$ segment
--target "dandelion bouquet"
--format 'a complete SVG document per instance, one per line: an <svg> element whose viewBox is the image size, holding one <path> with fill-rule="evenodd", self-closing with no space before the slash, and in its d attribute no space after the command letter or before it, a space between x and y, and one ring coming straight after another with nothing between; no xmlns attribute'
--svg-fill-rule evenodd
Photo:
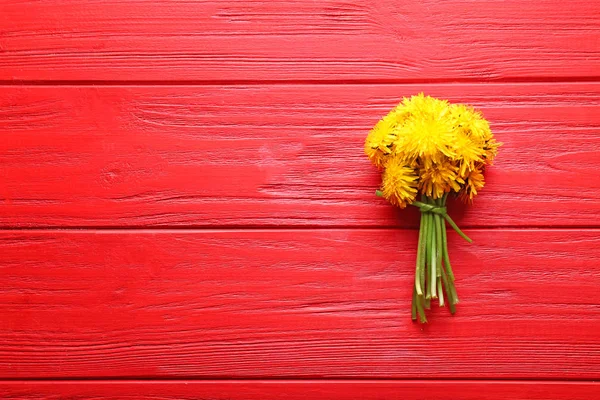
<svg viewBox="0 0 600 400"><path fill-rule="evenodd" d="M422 94L406 98L376 124L367 137L365 144L365 152L374 165L382 171L382 186L375 193L401 209L411 205L418 207L421 212L415 279L412 300L412 319L427 322L424 310L430 308L431 299L438 299L441 307L447 303L453 315L458 299L447 247L446 222L466 241L472 242L458 227L446 212L446 200L451 193L469 204L484 185L484 168L491 164L501 144L495 141L488 123L479 112L470 107L426 96Z"/></svg>

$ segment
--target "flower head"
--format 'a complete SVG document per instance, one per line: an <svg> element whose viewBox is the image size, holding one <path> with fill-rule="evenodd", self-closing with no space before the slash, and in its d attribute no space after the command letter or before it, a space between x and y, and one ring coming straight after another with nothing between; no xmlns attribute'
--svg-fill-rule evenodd
<svg viewBox="0 0 600 400"><path fill-rule="evenodd" d="M382 192L384 197L397 206L403 207L413 202L419 192L434 199L440 198L450 192L455 192L465 201L472 202L473 198L484 185L483 172L485 165L491 165L501 144L495 140L488 124L480 112L469 106L458 104L451 104L447 101L429 97L422 93L405 99L376 124L367 137L365 144L365 152L374 165L383 169L382 180Z"/></svg>
<svg viewBox="0 0 600 400"><path fill-rule="evenodd" d="M406 165L401 157L396 156L389 159L385 165L385 169L382 176L382 189L383 197L395 205L404 208L415 200L418 190L418 177L414 169Z"/></svg>
<svg viewBox="0 0 600 400"><path fill-rule="evenodd" d="M451 106L451 116L456 129L460 136L466 137L471 144L470 146L465 143L457 144L457 147L463 149L463 153L468 150L474 155L473 149L476 148L476 153L480 159L475 161L484 161L488 164L491 164L497 153L497 149L501 144L495 141L488 122L483 118L482 114L471 107L460 104L456 104ZM470 167L472 167L472 163L468 163Z"/></svg>
<svg viewBox="0 0 600 400"><path fill-rule="evenodd" d="M372 129L366 139L365 144L365 152L374 165L380 168L384 165L388 155L392 154L391 147L397 137L395 130L398 122L396 112L393 110L378 122Z"/></svg>
<svg viewBox="0 0 600 400"><path fill-rule="evenodd" d="M460 184L465 182L457 175L458 167L452 165L448 159L446 162L438 163L433 164L427 168L421 168L420 173L419 190L424 194L435 199L441 198L444 194L453 190L457 193L461 188Z"/></svg>
<svg viewBox="0 0 600 400"><path fill-rule="evenodd" d="M478 191L482 189L485 183L483 173L483 165L479 165L468 173L464 181L464 185L460 191L459 196L464 202L468 203L472 203L474 196L478 194Z"/></svg>
<svg viewBox="0 0 600 400"><path fill-rule="evenodd" d="M402 105L404 113L408 115L400 126L396 127L397 137L394 143L394 153L403 154L408 157L418 157L427 162L439 162L443 156L450 157L455 156L453 141L455 137L452 121L448 118L449 110L448 102L420 94L410 99L404 99Z"/></svg>
<svg viewBox="0 0 600 400"><path fill-rule="evenodd" d="M483 158L485 155L485 151L482 146L471 140L468 136L461 132L457 132L455 139L456 156L454 157L454 161L456 161L458 166L458 176L463 177L464 178L470 171L474 169L476 163L483 162Z"/></svg>
<svg viewBox="0 0 600 400"><path fill-rule="evenodd" d="M497 154L498 146L499 148L502 144L503 143L497 142L493 137L486 141L486 142L483 147L485 163L488 165L492 164Z"/></svg>

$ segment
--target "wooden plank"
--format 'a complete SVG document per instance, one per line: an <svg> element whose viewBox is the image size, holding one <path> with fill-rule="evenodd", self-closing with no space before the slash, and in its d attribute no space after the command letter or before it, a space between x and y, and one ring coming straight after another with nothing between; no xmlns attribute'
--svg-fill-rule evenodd
<svg viewBox="0 0 600 400"><path fill-rule="evenodd" d="M572 83L568 84L326 85L190 86L162 87L78 87L50 86L5 87L0 93L0 155L0 226L266 226L416 226L417 210L398 211L373 194L381 178L362 153L364 138L369 130L401 97L424 91L436 96L474 104L485 112L499 140L505 143L494 167L488 169L487 186L471 208L450 205L452 214L462 226L598 226L600 222L600 170L595 168L600 144L600 83Z"/></svg>
<svg viewBox="0 0 600 400"><path fill-rule="evenodd" d="M49 382L21 381L8 381L0 382L0 391L5 399L31 400L84 399L99 398L107 400L113 399L146 398L169 400L194 399L199 400L300 400L311 399L352 400L356 399L369 400L390 399L415 400L419 399L454 400L458 398L462 400L587 400L596 399L600 394L600 384L596 382L508 381L439 381L433 380L381 381L374 380L346 381L292 381L288 380L270 381L191 381L98 381L76 382L54 381Z"/></svg>
<svg viewBox="0 0 600 400"><path fill-rule="evenodd" d="M597 77L600 69L600 2L584 0L562 1L556 0L482 0L475 2L464 0L438 0L416 1L380 0L367 2L356 0L297 1L293 0L267 1L178 1L160 2L145 0L35 2L27 0L14 0L0 4L0 80L108 80L112 81L141 80L170 81L279 80L372 80L401 81L455 79L568 78Z"/></svg>
<svg viewBox="0 0 600 400"><path fill-rule="evenodd" d="M600 271L595 266L600 255L600 230L468 230L475 243L469 245L452 233L449 242L461 303L454 318L446 310L433 306L429 326L411 322L410 310L417 232L393 229L324 229L318 230L201 230L6 231L0 232L0 301L2 313L0 328L0 378L154 377L253 378L275 377L388 378L598 379L600 375L600 292Z"/></svg>

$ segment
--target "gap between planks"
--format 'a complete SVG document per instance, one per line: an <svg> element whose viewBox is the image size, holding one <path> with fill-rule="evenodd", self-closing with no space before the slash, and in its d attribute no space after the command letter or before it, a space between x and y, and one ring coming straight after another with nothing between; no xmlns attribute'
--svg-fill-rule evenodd
<svg viewBox="0 0 600 400"><path fill-rule="evenodd" d="M519 77L486 79L474 78L450 78L428 79L367 79L313 80L309 79L301 80L262 80L258 79L250 80L133 80L0 80L0 86L236 86L240 85L249 86L280 85L408 85L424 85L433 84L450 85L455 84L459 85L464 84L498 85L507 84L540 84L589 83L600 82L600 76L564 77L541 77Z"/></svg>
<svg viewBox="0 0 600 400"><path fill-rule="evenodd" d="M293 399L326 399L349 400L358 398L366 400L393 399L421 399L425 396L439 400L453 400L458 398L473 400L501 400L510 399L521 400L544 399L556 399L571 400L596 398L600 390L600 384L595 382L533 381L492 381L398 380L389 381L377 380L326 380L320 381L310 380L216 381L196 381L184 380L170 381L159 380L155 381L50 381L46 382L18 381L10 382L0 381L0 391L8 398L30 399L85 398L108 398L112 399L133 398L181 399L209 399L213 400L252 399L260 400Z"/></svg>
<svg viewBox="0 0 600 400"><path fill-rule="evenodd" d="M152 376L144 377L116 377L56 377L0 378L0 385L7 384L23 384L39 382L50 384L60 384L71 383L75 384L100 383L146 384L151 383L187 383L206 384L219 383L242 384L250 383L305 384L373 384L382 383L417 384L446 383L469 384L521 384L544 385L569 383L576 384L596 384L600 389L600 380L594 379L562 378L538 378L534 379L524 378L485 378L479 379L475 378L467 379L426 377L418 379L408 378L349 377L325 378L316 377L296 378L271 376L259 377L197 377L193 376L187 377Z"/></svg>
<svg viewBox="0 0 600 400"><path fill-rule="evenodd" d="M198 232L226 232L249 231L261 232L282 231L341 231L396 230L417 231L419 227L403 227L399 225L395 227L385 226L361 226L351 225L329 226L313 226L309 225L301 226L288 225L276 226L228 226L224 228L216 228L212 225L201 225L179 226L78 226L48 227L44 226L34 227L20 227L0 226L0 231L49 232L74 232L101 231L105 233L129 233L187 232L191 233ZM487 231L492 230L515 231L556 231L575 232L600 230L600 226L595 225L574 227L561 225L551 226L539 226L535 225L519 226L472 226L460 227L465 231ZM452 231L451 227L447 227L448 231Z"/></svg>

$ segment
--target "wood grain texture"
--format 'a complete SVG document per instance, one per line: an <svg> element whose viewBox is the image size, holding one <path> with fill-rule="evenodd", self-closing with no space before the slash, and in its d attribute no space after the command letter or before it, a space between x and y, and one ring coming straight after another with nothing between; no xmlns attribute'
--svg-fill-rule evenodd
<svg viewBox="0 0 600 400"><path fill-rule="evenodd" d="M417 232L393 229L326 229L322 230L80 231L3 231L0 236L0 305L3 314L0 329L0 378L155 377L231 377L489 378L600 379L600 346L597 333L600 328L600 271L595 267L600 256L600 230L470 230L471 245L450 234L450 244L461 304L454 318L444 309L433 307L430 325L423 326L410 321L410 306Z"/></svg>
<svg viewBox="0 0 600 400"><path fill-rule="evenodd" d="M356 0L297 1L293 0L267 1L164 1L140 0L43 2L24 0L11 0L0 3L0 80L52 80L168 81L183 80L205 81L242 80L372 80L401 81L454 79L481 80L520 78L597 78L600 67L600 3L596 1L524 0L495 1L443 0L410 1L380 0L367 2Z"/></svg>
<svg viewBox="0 0 600 400"><path fill-rule="evenodd" d="M600 384L594 382L500 381L438 381L434 380L408 381L310 381L300 381L280 380L274 381L140 381L35 382L27 381L0 382L0 393L4 399L34 400L50 400L63 399L78 400L101 399L105 400L120 399L140 399L181 400L185 399L206 400L304 400L309 399L352 400L356 399L367 400L395 399L410 400L434 399L439 400L585 400L597 398L600 394Z"/></svg>
<svg viewBox="0 0 600 400"><path fill-rule="evenodd" d="M416 226L417 210L399 211L373 195L381 177L363 154L363 141L370 127L402 98L422 90L436 96L473 104L483 110L499 140L505 143L495 164L487 173L488 184L472 207L451 206L451 213L462 226L598 226L600 222L600 171L589 167L597 162L600 146L600 83L576 83L550 85L533 84L361 85L297 85L130 87L51 86L5 87L0 93L0 155L0 225L7 227L52 226L348 226Z"/></svg>

